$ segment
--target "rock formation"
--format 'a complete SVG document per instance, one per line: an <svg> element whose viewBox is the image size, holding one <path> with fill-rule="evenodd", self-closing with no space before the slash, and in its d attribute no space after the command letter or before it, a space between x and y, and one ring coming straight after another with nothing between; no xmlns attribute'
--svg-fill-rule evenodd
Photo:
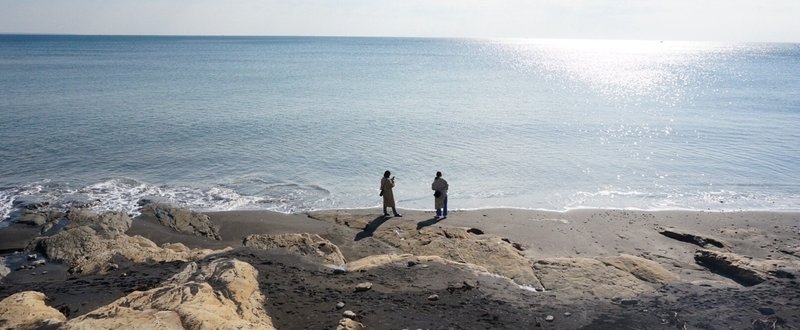
<svg viewBox="0 0 800 330"><path fill-rule="evenodd" d="M286 234L264 235L249 235L243 241L243 246L267 250L270 249L283 249L291 252L310 257L318 262L335 265L343 265L346 261L339 248L329 241L315 234L301 233L303 234Z"/></svg>
<svg viewBox="0 0 800 330"><path fill-rule="evenodd" d="M701 247L707 247L708 245L712 245L718 248L726 247L724 243L718 239L711 237L689 232L676 230L676 229L661 227L658 229L659 233L670 238L689 243L697 245Z"/></svg>
<svg viewBox="0 0 800 330"><path fill-rule="evenodd" d="M120 212L109 212L98 214L90 210L73 208L67 212L67 216L68 222L65 228L67 230L84 226L92 229L98 234L104 237L113 237L126 232L131 227L132 221L128 215Z"/></svg>
<svg viewBox="0 0 800 330"><path fill-rule="evenodd" d="M756 285L774 277L789 278L794 278L800 275L800 261L788 260L755 260L751 258L732 253L709 250L704 249L696 252L695 257L695 261L699 264L708 268L716 273L729 278L743 285L748 286Z"/></svg>
<svg viewBox="0 0 800 330"><path fill-rule="evenodd" d="M370 220L370 215L362 216L350 214L345 211L337 211L325 213L316 213L309 216L325 221L330 221L369 233L358 237L372 237L390 245L405 253L409 253L418 256L439 256L460 263L473 264L484 268L489 272L508 277L518 284L530 286L539 289L543 288L533 271L531 261L524 256L514 244L502 238L491 235L480 235L474 228L448 227L435 227L431 226L419 228L410 222L402 222L394 223L390 226L381 226L376 228L372 223L379 220Z"/></svg>
<svg viewBox="0 0 800 330"><path fill-rule="evenodd" d="M46 297L43 293L32 291L22 291L14 294L0 301L0 329L37 329L56 325L66 320L66 317L57 310L45 304Z"/></svg>
<svg viewBox="0 0 800 330"><path fill-rule="evenodd" d="M366 327L361 323L349 318L344 318L339 321L339 322L336 328L336 330L359 330L366 329Z"/></svg>
<svg viewBox="0 0 800 330"><path fill-rule="evenodd" d="M45 305L43 294L36 292L24 292L13 295L0 302L0 326L14 329L36 328L46 325L57 325L59 329L79 330L88 329L274 329L270 318L263 309L264 299L259 290L256 270L248 264L234 259L217 259L203 266L193 263L158 287L147 291L136 291L109 304L79 317L65 322L65 317L56 310Z"/></svg>
<svg viewBox="0 0 800 330"><path fill-rule="evenodd" d="M48 237L40 237L30 242L29 249L35 250L41 253L51 260L66 263L70 268L70 272L85 273L101 272L105 271L108 263L115 255L119 255L133 262L190 261L199 259L211 254L221 252L225 250L216 251L205 249L188 249L184 244L165 244L160 247L151 241L141 236L130 236L123 234L130 226L131 220L127 215L113 212L97 215L89 211L73 209L68 214L70 222L63 231Z"/></svg>
<svg viewBox="0 0 800 330"><path fill-rule="evenodd" d="M629 273L641 280L649 283L658 284L665 284L675 282L679 280L678 276L662 267L661 265L653 261L632 255L622 254L622 255L610 257L597 257L598 260L608 265Z"/></svg>
<svg viewBox="0 0 800 330"><path fill-rule="evenodd" d="M40 211L25 209L23 209L17 221L17 222L29 225L36 226L43 226L49 223L51 223L63 217L64 215L63 213L55 210L46 210Z"/></svg>
<svg viewBox="0 0 800 330"><path fill-rule="evenodd" d="M152 216L160 223L178 232L204 237L216 240L221 239L217 228L211 222L209 216L186 209L163 203L149 203L144 205L141 209L142 214Z"/></svg>
<svg viewBox="0 0 800 330"><path fill-rule="evenodd" d="M535 263L534 268L546 290L557 291L563 295L580 297L585 295L601 298L627 298L634 297L641 293L652 292L661 284L677 280L677 276L652 261L630 256L620 256L596 259L590 258L551 258L539 260Z"/></svg>

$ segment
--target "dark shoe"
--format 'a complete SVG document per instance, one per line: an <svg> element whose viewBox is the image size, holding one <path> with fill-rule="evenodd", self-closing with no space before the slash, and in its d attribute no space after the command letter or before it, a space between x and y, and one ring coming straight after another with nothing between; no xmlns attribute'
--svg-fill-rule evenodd
<svg viewBox="0 0 800 330"><path fill-rule="evenodd" d="M389 217L390 215L391 214L385 213L384 212L384 217Z"/></svg>
<svg viewBox="0 0 800 330"><path fill-rule="evenodd" d="M402 215L398 213L395 213L394 216L397 217L402 217Z"/></svg>

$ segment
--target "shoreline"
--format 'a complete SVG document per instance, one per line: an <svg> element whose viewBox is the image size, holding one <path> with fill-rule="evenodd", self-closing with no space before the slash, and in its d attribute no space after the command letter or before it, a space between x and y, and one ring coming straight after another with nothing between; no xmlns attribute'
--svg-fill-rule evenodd
<svg viewBox="0 0 800 330"><path fill-rule="evenodd" d="M790 328L800 325L800 212L745 211L729 212L580 209L562 212L501 208L452 211L445 220L435 220L433 210L417 211L399 208L404 217L383 217L380 208L319 210L290 215L266 210L193 213L192 217L204 218L215 227L219 240L167 228L150 211L132 220L123 237L140 237L154 246L170 247L179 242L189 249L212 249L215 253L205 257L164 262L130 261L118 254L112 261L120 268L100 273L72 273L66 264L52 261L34 270L16 270L16 265L25 264L25 254L2 254L14 267L0 281L0 301L20 291L37 291L47 295L47 305L62 311L68 323L113 317L93 311L135 292L160 292L166 280L194 262L201 268L229 259L248 264L260 275L249 280L266 299L262 306L277 329L326 328L336 324L346 309L355 312L354 320L370 328L515 328L576 329L581 328L748 327L758 322L782 324ZM27 224L17 223L0 230L0 243L24 248L39 233ZM698 261L702 253L742 262L733 270ZM273 242L266 245L247 245L251 234ZM352 289L365 281L374 285L364 292ZM334 306L338 301L347 304L343 311Z"/></svg>

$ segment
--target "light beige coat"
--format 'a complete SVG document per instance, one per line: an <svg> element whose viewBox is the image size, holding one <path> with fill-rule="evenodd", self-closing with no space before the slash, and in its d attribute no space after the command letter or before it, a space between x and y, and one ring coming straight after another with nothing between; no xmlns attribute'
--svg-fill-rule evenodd
<svg viewBox="0 0 800 330"><path fill-rule="evenodd" d="M392 189L394 186L394 181L388 178L383 177L381 181L381 186L380 188L383 192L383 207L395 207L395 202Z"/></svg>

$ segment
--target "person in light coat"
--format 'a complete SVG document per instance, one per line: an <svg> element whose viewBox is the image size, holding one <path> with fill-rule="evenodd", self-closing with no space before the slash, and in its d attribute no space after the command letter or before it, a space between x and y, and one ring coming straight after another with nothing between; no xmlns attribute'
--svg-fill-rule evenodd
<svg viewBox="0 0 800 330"><path fill-rule="evenodd" d="M395 185L395 178L392 176L390 179L391 172L387 170L381 180L380 190L382 190L380 194L383 198L383 208L384 216L389 216L387 211L387 207L391 207L393 211L394 216L398 217L402 217L402 215L398 213L395 207L395 202L392 189Z"/></svg>
<svg viewBox="0 0 800 330"><path fill-rule="evenodd" d="M440 171L436 171L436 176L431 186L431 189L434 190L434 198L436 213L436 219L443 219L447 217L448 190L449 186L446 180L442 178L442 174Z"/></svg>

